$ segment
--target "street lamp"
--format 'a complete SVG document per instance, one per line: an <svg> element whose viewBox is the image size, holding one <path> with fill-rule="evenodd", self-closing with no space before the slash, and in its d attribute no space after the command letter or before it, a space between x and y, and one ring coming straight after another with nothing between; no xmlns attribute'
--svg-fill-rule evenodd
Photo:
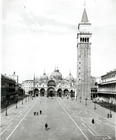
<svg viewBox="0 0 116 140"><path fill-rule="evenodd" d="M110 105L110 115L109 113L110 117L111 118L112 118L111 107L111 103L109 103Z"/></svg>
<svg viewBox="0 0 116 140"><path fill-rule="evenodd" d="M8 101L6 99L6 111L5 116L8 116L7 109L8 105Z"/></svg>
<svg viewBox="0 0 116 140"><path fill-rule="evenodd" d="M18 95L16 95L16 110L18 107L17 108L18 99Z"/></svg>
<svg viewBox="0 0 116 140"><path fill-rule="evenodd" d="M25 93L23 89L21 89L22 95L22 104L23 106L23 102L25 95Z"/></svg>
<svg viewBox="0 0 116 140"><path fill-rule="evenodd" d="M23 96L22 98L22 106L23 104Z"/></svg>
<svg viewBox="0 0 116 140"><path fill-rule="evenodd" d="M16 99L16 110L17 108L17 103L18 101Z"/></svg>
<svg viewBox="0 0 116 140"><path fill-rule="evenodd" d="M81 98L80 96L80 104L81 102L82 96Z"/></svg>

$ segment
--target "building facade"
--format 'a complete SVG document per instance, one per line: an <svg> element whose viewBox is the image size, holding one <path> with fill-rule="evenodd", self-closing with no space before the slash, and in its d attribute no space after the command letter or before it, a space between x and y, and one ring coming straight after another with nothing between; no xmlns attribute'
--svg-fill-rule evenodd
<svg viewBox="0 0 116 140"><path fill-rule="evenodd" d="M33 90L33 80L26 80L22 82L22 87L25 91L25 94L28 94L29 91Z"/></svg>
<svg viewBox="0 0 116 140"><path fill-rule="evenodd" d="M1 74L1 108L3 108L11 104L15 103L16 99L17 96L19 99L25 95L23 94L25 94L23 89L22 89L20 84L18 83L12 78L8 76Z"/></svg>
<svg viewBox="0 0 116 140"><path fill-rule="evenodd" d="M91 45L90 38L92 34L90 30L91 24L92 23L89 23L86 11L86 9L84 9L81 21L78 25L77 42L77 96L83 98L81 99L90 98L91 88Z"/></svg>
<svg viewBox="0 0 116 140"><path fill-rule="evenodd" d="M98 93L97 98L100 100L111 103L116 104L116 70L112 70L114 71L111 71L106 74L101 76L101 79L99 83L98 84Z"/></svg>

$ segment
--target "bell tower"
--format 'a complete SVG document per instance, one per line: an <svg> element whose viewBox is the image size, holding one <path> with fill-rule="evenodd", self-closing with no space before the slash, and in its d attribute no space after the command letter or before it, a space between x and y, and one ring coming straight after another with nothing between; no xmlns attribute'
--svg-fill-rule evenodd
<svg viewBox="0 0 116 140"><path fill-rule="evenodd" d="M91 90L90 84L91 70L91 45L90 38L92 34L90 29L91 25L91 24L88 19L85 7L84 9L81 21L78 25L77 42L77 95L78 97L83 99L90 98L90 94Z"/></svg>

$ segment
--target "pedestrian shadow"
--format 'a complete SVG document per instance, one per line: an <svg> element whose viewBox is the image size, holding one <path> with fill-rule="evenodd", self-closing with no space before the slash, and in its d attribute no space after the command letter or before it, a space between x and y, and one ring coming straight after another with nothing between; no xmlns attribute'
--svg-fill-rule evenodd
<svg viewBox="0 0 116 140"><path fill-rule="evenodd" d="M46 131L50 130L49 126L48 128L45 128Z"/></svg>

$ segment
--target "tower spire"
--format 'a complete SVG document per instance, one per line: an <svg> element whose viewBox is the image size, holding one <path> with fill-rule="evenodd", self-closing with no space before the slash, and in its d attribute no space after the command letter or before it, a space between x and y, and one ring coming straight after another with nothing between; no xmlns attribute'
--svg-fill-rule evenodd
<svg viewBox="0 0 116 140"><path fill-rule="evenodd" d="M86 6L86 0L84 0L84 9Z"/></svg>
<svg viewBox="0 0 116 140"><path fill-rule="evenodd" d="M81 22L86 23L89 21L87 15L86 9L85 7L83 13L82 17Z"/></svg>

